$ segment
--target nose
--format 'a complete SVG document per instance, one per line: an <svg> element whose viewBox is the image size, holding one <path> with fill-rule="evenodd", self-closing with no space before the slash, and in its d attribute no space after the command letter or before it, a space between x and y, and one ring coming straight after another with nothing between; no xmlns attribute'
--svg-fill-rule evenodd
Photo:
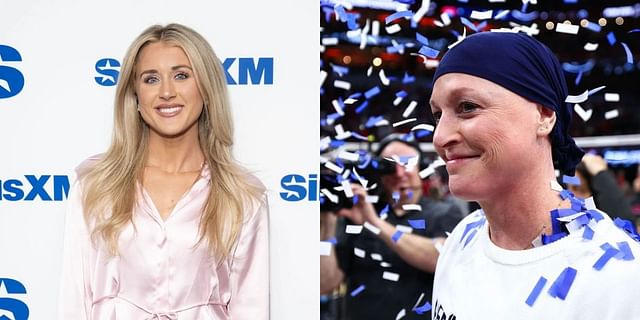
<svg viewBox="0 0 640 320"><path fill-rule="evenodd" d="M395 174L396 177L400 178L405 174L406 170L406 169L402 164L396 163L396 167Z"/></svg>
<svg viewBox="0 0 640 320"><path fill-rule="evenodd" d="M443 112L443 113L435 129L433 137L433 143L435 148L438 153L442 156L441 151L459 142L461 138L459 132L458 124L456 120L451 116Z"/></svg>
<svg viewBox="0 0 640 320"><path fill-rule="evenodd" d="M165 100L169 100L176 96L175 89L175 87L171 79L167 79L163 81L160 87L160 98L164 99Z"/></svg>

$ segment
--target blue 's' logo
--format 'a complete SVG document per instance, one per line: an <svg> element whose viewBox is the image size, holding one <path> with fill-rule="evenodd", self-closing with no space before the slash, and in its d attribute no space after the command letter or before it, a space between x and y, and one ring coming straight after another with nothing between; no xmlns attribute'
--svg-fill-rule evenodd
<svg viewBox="0 0 640 320"><path fill-rule="evenodd" d="M281 180L281 188L287 192L280 192L280 196L283 200L292 202L304 200L314 201L318 200L318 183L317 174L309 174L307 181L304 176L296 174L291 174L284 176Z"/></svg>
<svg viewBox="0 0 640 320"><path fill-rule="evenodd" d="M19 294L26 294L27 292L23 284L16 280L8 278L0 278L0 320L27 320L29 316L29 308L23 301L13 298L12 295Z"/></svg>
<svg viewBox="0 0 640 320"><path fill-rule="evenodd" d="M21 92L24 86L24 76L18 69L0 64L0 99L13 97L14 96ZM0 45L0 62L18 62L22 61L20 53L12 47L4 45Z"/></svg>
<svg viewBox="0 0 640 320"><path fill-rule="evenodd" d="M224 69L228 85L247 85L250 77L251 84L256 85L261 84L273 84L273 69L274 59L271 57L266 57L262 58L258 58L256 65L254 58L226 58L223 63ZM238 61L237 66L237 72L231 72L229 67L233 66L236 60ZM236 78L232 77L237 74Z"/></svg>
<svg viewBox="0 0 640 320"><path fill-rule="evenodd" d="M62 201L67 198L70 187L69 178L65 175L54 175L52 180L50 175L43 175L39 176L33 175L24 175L28 185L21 180L15 179L0 180L0 201L4 200L9 201L33 201L37 198L43 201ZM51 187L48 191L46 187L48 181L52 181L53 199L51 196Z"/></svg>
<svg viewBox="0 0 640 320"><path fill-rule="evenodd" d="M100 85L105 86L112 86L116 85L119 75L120 63L118 60L110 58L104 58L96 62L95 67L96 72L101 75L94 77L96 82Z"/></svg>

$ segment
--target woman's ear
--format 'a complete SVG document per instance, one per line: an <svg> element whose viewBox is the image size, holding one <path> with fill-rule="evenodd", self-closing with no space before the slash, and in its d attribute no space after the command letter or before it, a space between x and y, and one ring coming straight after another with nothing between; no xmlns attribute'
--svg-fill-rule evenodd
<svg viewBox="0 0 640 320"><path fill-rule="evenodd" d="M538 117L538 130L537 132L539 136L548 136L551 132L556 122L556 116L555 111L550 108L545 107L537 103Z"/></svg>

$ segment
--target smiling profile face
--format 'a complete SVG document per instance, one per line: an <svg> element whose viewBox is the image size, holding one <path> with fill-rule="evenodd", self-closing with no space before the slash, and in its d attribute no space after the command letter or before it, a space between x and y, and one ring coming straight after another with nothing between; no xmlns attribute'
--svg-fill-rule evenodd
<svg viewBox="0 0 640 320"><path fill-rule="evenodd" d="M197 134L197 125L204 103L193 68L183 49L170 43L162 42L154 42L146 45L139 52L136 62L134 83L141 116L150 129L150 135L155 135L166 138L174 138L182 136L189 132Z"/></svg>
<svg viewBox="0 0 640 320"><path fill-rule="evenodd" d="M381 176L381 182L388 195L396 193L399 195L398 202L393 202L395 207L400 207L405 204L413 204L418 202L422 194L422 181L418 173L418 169L417 165L403 165L395 162L395 170L393 174L389 174ZM388 144L379 155L384 158L394 158L394 157L406 159L420 156L418 151L412 147L402 142L394 141Z"/></svg>
<svg viewBox="0 0 640 320"><path fill-rule="evenodd" d="M535 173L530 171L537 167L535 150L550 149L548 135L556 121L552 111L532 102L490 81L471 75L459 73L448 73L439 77L434 84L430 103L433 115L437 122L433 140L435 149L445 162L449 176L449 186L452 193L464 199L477 201L490 199L510 190L513 185ZM545 121L552 118L552 122L543 128Z"/></svg>

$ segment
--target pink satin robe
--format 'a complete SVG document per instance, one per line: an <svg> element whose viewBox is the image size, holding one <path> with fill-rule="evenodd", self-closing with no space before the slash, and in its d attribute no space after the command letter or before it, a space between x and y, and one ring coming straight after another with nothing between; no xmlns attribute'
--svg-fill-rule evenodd
<svg viewBox="0 0 640 320"><path fill-rule="evenodd" d="M135 206L133 220L135 227L130 224L123 230L119 239L119 256L113 257L106 253L104 245L99 245L96 249L91 243L84 219L79 185L75 184L70 193L65 225L64 260L59 319L88 320L128 320L157 319L161 320L190 319L207 320L212 319L257 320L269 318L269 289L268 206L265 195L262 203L255 203L253 211L247 213L237 246L228 259L220 264L210 257L205 241L196 247L199 221L209 188L210 172L205 166L199 179L179 201L166 221L162 220L149 195L141 188L142 196Z"/></svg>

